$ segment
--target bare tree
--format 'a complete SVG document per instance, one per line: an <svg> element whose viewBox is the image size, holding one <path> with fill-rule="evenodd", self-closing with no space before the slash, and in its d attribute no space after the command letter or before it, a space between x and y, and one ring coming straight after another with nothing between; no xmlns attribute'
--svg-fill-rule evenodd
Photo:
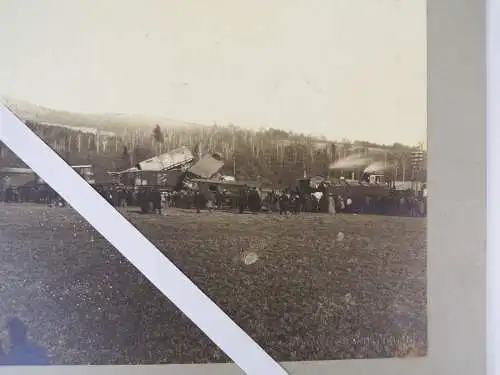
<svg viewBox="0 0 500 375"><path fill-rule="evenodd" d="M159 125L157 124L154 129L153 132L152 137L156 147L156 156L160 156L162 146L164 142L164 135Z"/></svg>
<svg viewBox="0 0 500 375"><path fill-rule="evenodd" d="M405 182L407 178L407 174L408 166L410 159L410 154L407 150L403 150L399 152L398 159L399 163L398 163L401 168L402 172L402 181Z"/></svg>

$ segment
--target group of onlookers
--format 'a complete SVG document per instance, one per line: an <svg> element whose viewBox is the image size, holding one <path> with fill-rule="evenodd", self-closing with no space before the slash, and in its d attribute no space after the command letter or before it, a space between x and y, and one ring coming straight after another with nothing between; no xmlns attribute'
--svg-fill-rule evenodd
<svg viewBox="0 0 500 375"><path fill-rule="evenodd" d="M140 206L144 212L161 212L170 207L201 210L228 209L242 213L248 210L255 213L260 212L278 212L282 214L297 214L305 212L330 213L357 213L421 217L427 215L427 190L418 191L392 191L387 195L375 195L353 196L346 194L335 194L318 191L306 193L288 190L263 192L256 188L244 188L231 192L214 188L185 190L177 191L160 189L156 187L147 187L137 188L115 185L104 186L93 186L99 194L115 207ZM29 188L19 189L11 187L0 190L0 199L4 202L33 202L64 205L64 200L52 189L46 185L41 185Z"/></svg>

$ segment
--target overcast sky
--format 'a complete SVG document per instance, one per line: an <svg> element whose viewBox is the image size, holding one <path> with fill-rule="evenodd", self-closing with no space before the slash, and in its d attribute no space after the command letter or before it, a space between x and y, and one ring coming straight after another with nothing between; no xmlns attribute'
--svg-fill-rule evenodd
<svg viewBox="0 0 500 375"><path fill-rule="evenodd" d="M426 73L425 0L122 0L0 0L0 93L53 108L82 112L114 112L162 115L175 119L203 123L228 123L255 128L272 127L324 136L333 140L347 139L392 143L416 144L426 139Z"/></svg>

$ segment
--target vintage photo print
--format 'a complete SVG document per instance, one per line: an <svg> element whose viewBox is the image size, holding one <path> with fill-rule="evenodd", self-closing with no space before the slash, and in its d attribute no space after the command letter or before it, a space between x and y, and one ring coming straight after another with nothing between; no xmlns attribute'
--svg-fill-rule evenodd
<svg viewBox="0 0 500 375"><path fill-rule="evenodd" d="M276 361L298 361L422 357L427 355L427 167L425 2L387 0L363 2L332 0L316 7L306 2L168 1L145 7L132 3L52 1L24 3L6 1L9 12L0 14L0 23L16 30L18 37L7 41L0 65L3 103L161 251ZM229 358L62 197L6 145L0 143L0 240L4 249L0 257L0 365L173 364L229 362Z"/></svg>

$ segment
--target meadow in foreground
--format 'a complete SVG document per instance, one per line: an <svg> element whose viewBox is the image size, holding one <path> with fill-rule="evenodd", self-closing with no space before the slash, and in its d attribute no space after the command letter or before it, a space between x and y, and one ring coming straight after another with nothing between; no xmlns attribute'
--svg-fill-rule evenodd
<svg viewBox="0 0 500 375"><path fill-rule="evenodd" d="M170 210L163 216L129 212L124 214L204 291L277 360L317 360L425 355L427 346L426 323L426 219L359 215L305 215L284 217L272 214L246 215ZM219 349L82 218L70 208L54 208L28 204L1 204L0 209L0 321L17 315L29 325L32 339L47 348L55 364L120 364L224 362L228 360ZM4 333L0 337L6 343Z"/></svg>

